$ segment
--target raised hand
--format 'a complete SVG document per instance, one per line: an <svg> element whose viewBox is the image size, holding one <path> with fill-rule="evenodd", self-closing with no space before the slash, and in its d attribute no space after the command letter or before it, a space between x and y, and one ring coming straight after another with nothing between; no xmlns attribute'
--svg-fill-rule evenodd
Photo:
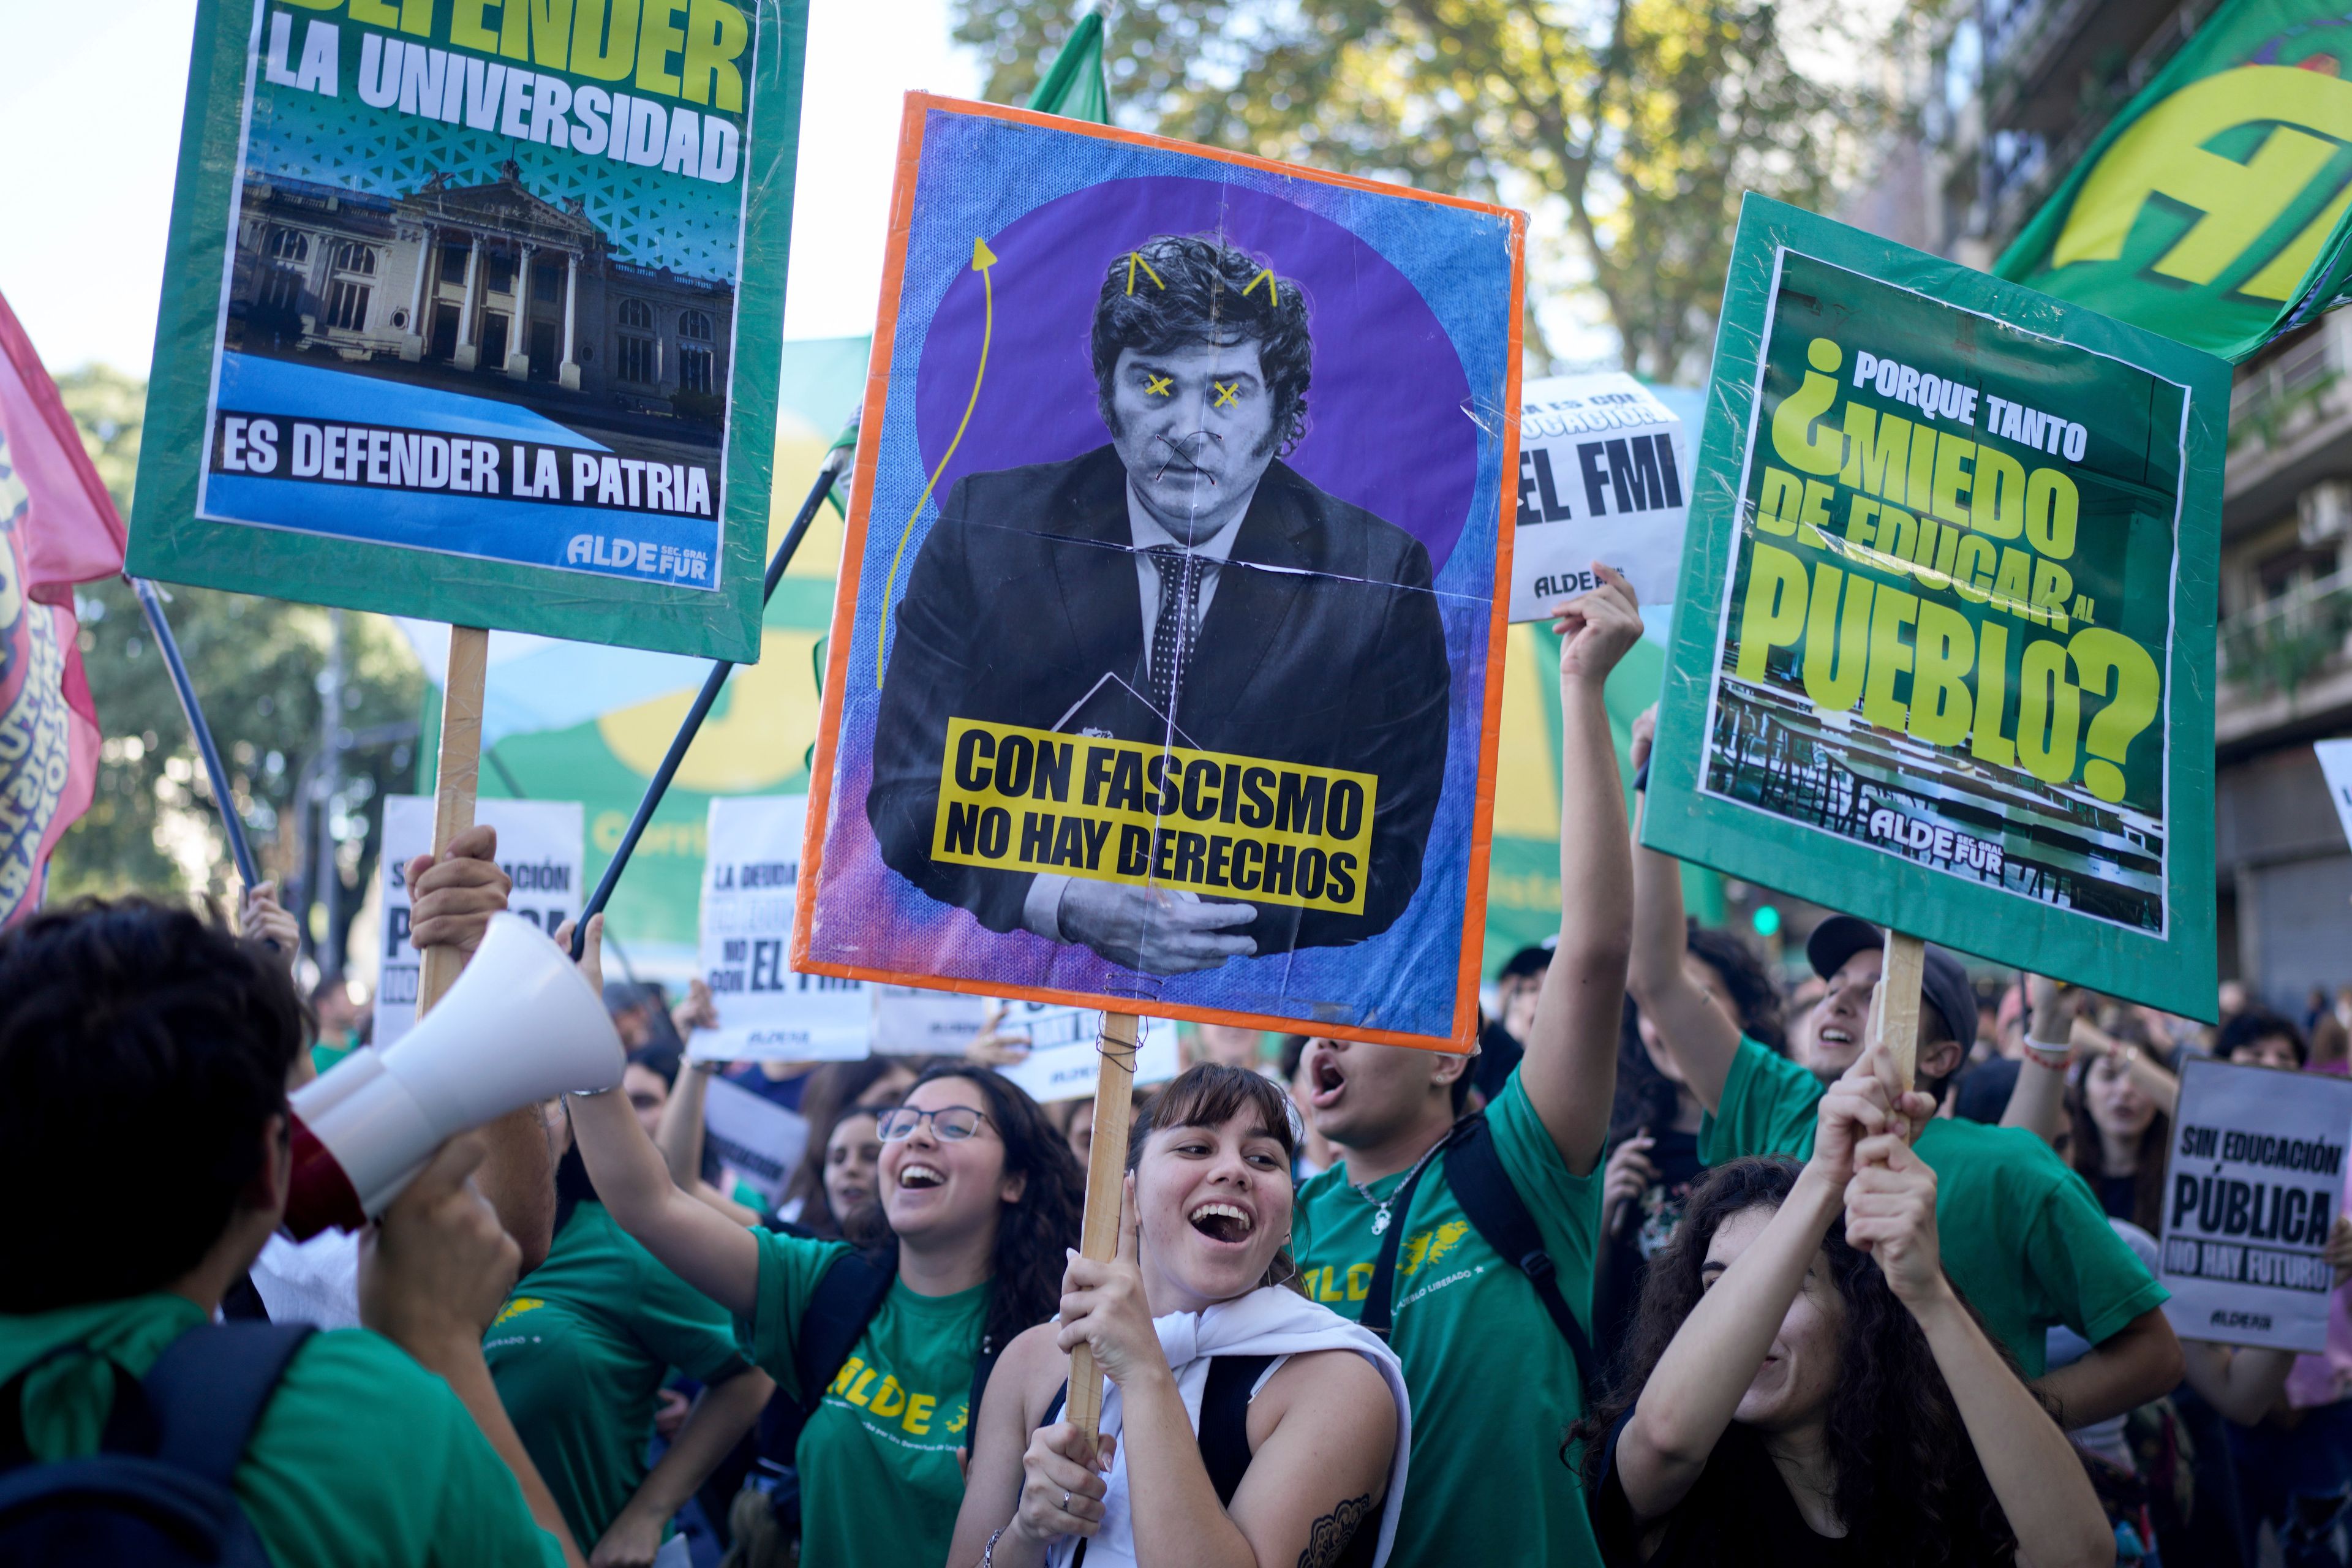
<svg viewBox="0 0 2352 1568"><path fill-rule="evenodd" d="M1629 755L1631 770L1637 774L1649 759L1654 743L1657 707L1654 702L1635 718L1630 729Z"/></svg>
<svg viewBox="0 0 2352 1568"><path fill-rule="evenodd" d="M478 825L457 836L438 857L425 855L411 859L404 873L412 897L410 941L420 952L431 946L450 945L469 955L482 942L491 915L506 910L512 881L496 864L497 831L487 825Z"/></svg>
<svg viewBox="0 0 2352 1568"><path fill-rule="evenodd" d="M715 1030L720 1026L719 1013L708 984L703 978L697 976L691 980L688 996L671 1010L671 1022L680 1040L688 1040L696 1030Z"/></svg>
<svg viewBox="0 0 2352 1568"><path fill-rule="evenodd" d="M1895 1296L1916 1310L1950 1290L1941 1266L1936 1212L1937 1180L1934 1173L1900 1135L1883 1133L1864 1140L1854 1152L1855 1169L1845 1193L1845 1235L1852 1247L1874 1258Z"/></svg>
<svg viewBox="0 0 2352 1568"><path fill-rule="evenodd" d="M471 1133L448 1140L362 1238L360 1297L362 1321L432 1365L435 1352L454 1341L474 1348L511 1289L520 1270L520 1250L471 1179L485 1156L482 1140Z"/></svg>
<svg viewBox="0 0 2352 1568"><path fill-rule="evenodd" d="M1066 1354L1083 1342L1091 1348L1097 1369L1116 1384L1126 1386L1137 1376L1169 1375L1169 1367L1153 1324L1138 1261L1139 1239L1132 1176L1124 1182L1118 1247L1113 1260L1102 1263L1071 1251L1060 1301L1057 1345Z"/></svg>
<svg viewBox="0 0 2352 1568"><path fill-rule="evenodd" d="M1902 1091L1897 1088L1891 1057L1883 1045L1874 1041L1845 1074L1832 1083L1819 1106L1813 1161L1832 1181L1843 1185L1853 1174L1858 1147L1868 1139L1890 1132L1909 1141L1935 1112L1935 1100L1922 1090Z"/></svg>
<svg viewBox="0 0 2352 1568"><path fill-rule="evenodd" d="M1646 1130L1624 1141L1610 1157L1604 1169L1603 1199L1604 1229L1611 1237L1619 1234L1642 1194L1658 1179L1655 1166L1646 1155L1655 1142Z"/></svg>
<svg viewBox="0 0 2352 1568"><path fill-rule="evenodd" d="M1552 628L1562 639L1560 671L1563 679L1575 679L1598 689L1643 632L1636 593L1622 574L1598 561L1592 564L1603 585L1554 608Z"/></svg>
<svg viewBox="0 0 2352 1568"><path fill-rule="evenodd" d="M297 961L300 931L293 916L278 903L275 881L263 881L246 890L240 911L239 929L246 937L265 942L291 969Z"/></svg>

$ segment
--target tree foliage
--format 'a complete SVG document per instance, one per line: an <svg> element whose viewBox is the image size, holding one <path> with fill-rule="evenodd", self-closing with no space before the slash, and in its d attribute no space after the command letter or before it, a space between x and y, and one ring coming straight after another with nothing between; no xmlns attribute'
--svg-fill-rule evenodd
<svg viewBox="0 0 2352 1568"><path fill-rule="evenodd" d="M1122 123L1201 142L1528 207L1535 216L1537 278L1583 285L1599 295L1628 369L1663 381L1704 372L1741 194L1749 189L1823 211L1853 168L1882 108L1866 81L1833 81L1791 58L1788 0L1130 0L1115 14L1107 52L1113 110ZM979 47L989 68L988 98L1021 101L1075 24L1069 0L958 0L958 39ZM1804 17L1808 62L1839 60L1838 14ZM1533 329L1529 347L1548 358Z"/></svg>
<svg viewBox="0 0 2352 1568"><path fill-rule="evenodd" d="M127 583L115 578L80 585L81 653L105 741L92 808L62 839L50 868L50 898L137 890L233 896L237 881L202 768L161 658ZM241 595L171 587L165 610L233 781L233 795L264 874L288 884L307 869L312 820L303 797L322 748L320 678L327 663L331 625L326 609ZM412 784L414 741L388 738L344 755L342 786L323 806L345 828L337 868L345 888L335 952L372 877L380 837L373 798ZM344 726L355 731L414 722L422 704L423 675L394 627L379 616L344 616ZM60 375L58 388L117 506L128 516L144 405L144 384L101 366Z"/></svg>

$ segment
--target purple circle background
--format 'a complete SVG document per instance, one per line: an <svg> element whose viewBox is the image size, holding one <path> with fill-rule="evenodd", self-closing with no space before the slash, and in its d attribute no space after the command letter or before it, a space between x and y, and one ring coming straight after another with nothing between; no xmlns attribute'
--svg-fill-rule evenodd
<svg viewBox="0 0 2352 1568"><path fill-rule="evenodd" d="M1285 460L1314 484L1410 531L1428 548L1433 572L1442 569L1464 529L1476 481L1476 432L1466 413L1470 393L1459 355L1418 289L1380 254L1342 226L1283 199L1202 179L1155 176L1107 181L1044 204L985 239L993 255L994 322L978 405L932 495L940 502L963 475L1069 458L1109 442L1097 408L1088 343L1094 310L1104 274L1115 260L1154 235L1216 232L1302 287L1309 306L1314 349L1307 437ZM985 315L982 279L969 267L960 269L930 321L917 374L917 443L927 479L948 447L970 402Z"/></svg>

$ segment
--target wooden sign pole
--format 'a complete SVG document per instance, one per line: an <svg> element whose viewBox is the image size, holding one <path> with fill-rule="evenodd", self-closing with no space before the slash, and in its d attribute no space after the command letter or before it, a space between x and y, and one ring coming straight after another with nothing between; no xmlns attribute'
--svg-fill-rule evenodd
<svg viewBox="0 0 2352 1568"><path fill-rule="evenodd" d="M487 629L452 626L439 739L433 852L437 859L454 838L474 826L479 763L488 633ZM461 972L465 956L453 947L435 946L424 950L415 1013L420 1019L441 998Z"/></svg>
<svg viewBox="0 0 2352 1568"><path fill-rule="evenodd" d="M1137 1015L1106 1013L1098 1046L1098 1069L1081 1242L1082 1256L1107 1262L1117 1254L1132 1108L1132 1093L1139 1022ZM1092 1443L1098 1431L1103 1389L1091 1349L1082 1342L1072 1350L1066 1408L1068 1417Z"/></svg>
<svg viewBox="0 0 2352 1568"><path fill-rule="evenodd" d="M1893 1061L1900 1088L1906 1092L1916 1087L1919 1007L1924 970L1924 940L1889 929L1885 934L1881 980L1872 1002L1876 1024L1875 1037L1885 1044Z"/></svg>

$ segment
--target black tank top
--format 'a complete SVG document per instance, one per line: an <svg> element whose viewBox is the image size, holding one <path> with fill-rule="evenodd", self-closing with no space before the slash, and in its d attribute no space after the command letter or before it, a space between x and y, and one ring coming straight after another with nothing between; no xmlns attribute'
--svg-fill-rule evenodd
<svg viewBox="0 0 2352 1568"><path fill-rule="evenodd" d="M1206 1469L1222 1506L1229 1509L1252 1458L1246 1425L1248 1406L1255 1387L1275 1358L1267 1355L1213 1357L1202 1393L1196 1440ZM1334 1563L1334 1568L1371 1568L1381 1531L1377 1515L1367 1517ZM1067 1382L1055 1394L1040 1426L1055 1425L1066 1405ZM1082 1541L1072 1561L1072 1568L1083 1568L1087 1542Z"/></svg>

